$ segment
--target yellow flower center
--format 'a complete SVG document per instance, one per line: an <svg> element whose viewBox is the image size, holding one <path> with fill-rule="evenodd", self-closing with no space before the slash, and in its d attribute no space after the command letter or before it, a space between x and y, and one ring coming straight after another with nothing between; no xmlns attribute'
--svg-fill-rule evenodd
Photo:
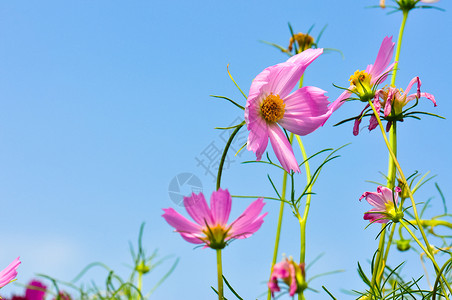
<svg viewBox="0 0 452 300"><path fill-rule="evenodd" d="M314 42L314 38L308 34L298 33L296 34L294 34L294 36L290 38L290 43L288 47L288 51L292 51L293 48L294 38L297 43L299 47L300 52L301 52L307 49L311 48Z"/></svg>
<svg viewBox="0 0 452 300"><path fill-rule="evenodd" d="M365 71L361 71L357 70L349 79L350 83L354 86L354 91L358 93L361 98L372 97L373 97L372 87L371 82L371 75L369 74Z"/></svg>
<svg viewBox="0 0 452 300"><path fill-rule="evenodd" d="M225 238L226 240L228 230L223 227L224 226L218 225L214 227L207 227L203 229L203 233L207 236L204 238L204 240L210 248L215 249L223 249L226 245L226 243Z"/></svg>
<svg viewBox="0 0 452 300"><path fill-rule="evenodd" d="M278 121L283 118L285 111L285 104L284 104L282 99L277 95L276 95L271 94L265 98L260 107L261 111L261 114L265 120L269 123L273 123Z"/></svg>

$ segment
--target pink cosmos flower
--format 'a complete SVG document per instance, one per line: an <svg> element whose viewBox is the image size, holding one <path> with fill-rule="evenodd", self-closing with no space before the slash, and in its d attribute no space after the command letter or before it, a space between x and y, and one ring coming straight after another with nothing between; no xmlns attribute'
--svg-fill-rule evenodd
<svg viewBox="0 0 452 300"><path fill-rule="evenodd" d="M273 266L273 270L270 279L268 283L268 287L272 293L273 298L275 292L279 292L280 288L278 284L278 279L282 279L284 283L289 286L289 295L294 296L298 292L299 292L307 287L305 280L305 271L304 264L297 265L292 259L285 258L283 261L278 263Z"/></svg>
<svg viewBox="0 0 452 300"><path fill-rule="evenodd" d="M390 64L393 54L395 44L392 40L392 37L385 37L381 45L374 64L368 65L364 72L357 70L350 78L350 87L341 94L332 104L330 108L333 112L339 108L345 101L347 99L351 97L352 93L356 94L362 101L366 101L373 99L374 97L377 85L385 81L389 72L394 68L394 63Z"/></svg>
<svg viewBox="0 0 452 300"><path fill-rule="evenodd" d="M404 107L411 101L417 98L424 97L432 101L435 107L437 106L435 98L432 94L420 92L421 82L419 77L415 77L409 83L405 91L392 87L386 87L377 91L373 103L377 111L380 111L381 107L384 107L383 115L382 118L388 121L386 128L388 132L394 121L402 121L407 114L407 111L403 111ZM354 135L357 135L359 131L359 126L365 110L363 110L359 118L355 119ZM372 114L369 124L369 132L378 126L377 118ZM414 84L417 84L417 92L413 94L408 95ZM365 109L366 109L370 106L366 105Z"/></svg>
<svg viewBox="0 0 452 300"><path fill-rule="evenodd" d="M191 197L184 197L184 205L188 213L195 222L190 221L171 208L163 209L165 213L162 215L170 226L175 227L175 231L180 233L183 239L191 243L198 244L205 244L205 247L209 247L215 249L223 249L231 239L243 239L249 237L260 228L267 213L260 215L263 207L265 205L262 198L260 198L250 204L246 210L234 221L228 225L227 223L231 209L232 199L228 191L220 189L212 193L210 200L210 209L202 193L197 195L193 193Z"/></svg>
<svg viewBox="0 0 452 300"><path fill-rule="evenodd" d="M28 300L43 300L45 296L46 292L47 286L45 285L41 282L37 280L32 280L28 285L25 294L25 298Z"/></svg>
<svg viewBox="0 0 452 300"><path fill-rule="evenodd" d="M249 133L247 145L247 149L255 153L258 161L260 160L267 146L269 138L276 156L287 173L291 170L301 172L294 155L291 144L283 131L278 125L298 135L306 135L312 132L324 124L331 114L328 108L329 103L324 91L316 87L306 86L291 92L297 84L306 69L316 58L322 54L323 49L307 49L301 53L293 56L285 62L264 69L253 81L251 85L245 109L245 119Z"/></svg>
<svg viewBox="0 0 452 300"><path fill-rule="evenodd" d="M366 198L366 201L374 207L374 208L364 214L364 220L368 220L372 223L386 223L390 221L398 222L403 216L403 212L399 210L396 206L398 202L398 193L401 192L400 187L396 187L394 192L390 189L385 187L379 186L376 193L374 192L366 192L360 197L360 201L364 198Z"/></svg>
<svg viewBox="0 0 452 300"><path fill-rule="evenodd" d="M4 287L6 285L12 281L17 275L17 271L16 270L20 264L20 257L18 257L4 269L0 272L0 288Z"/></svg>

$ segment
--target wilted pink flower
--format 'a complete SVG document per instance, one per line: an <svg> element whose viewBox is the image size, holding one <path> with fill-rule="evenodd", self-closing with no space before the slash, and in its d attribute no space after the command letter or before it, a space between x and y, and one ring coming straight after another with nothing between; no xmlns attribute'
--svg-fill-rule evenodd
<svg viewBox="0 0 452 300"><path fill-rule="evenodd" d="M415 77L409 83L406 90L398 89L394 87L386 87L377 91L373 103L377 111L380 111L381 107L384 107L383 115L382 118L388 121L386 128L388 132L393 122L398 121L402 121L406 115L407 111L404 112L404 107L411 101L417 98L424 97L432 101L435 107L436 105L437 107L435 98L432 94L420 92L421 82L419 77ZM354 131L354 135L357 135L359 131L359 124L364 116L365 110L370 106L366 104L366 106L359 116L355 121ZM369 131L374 129L379 125L374 114L371 115L369 125ZM417 92L409 95L408 94L412 88L417 82Z"/></svg>
<svg viewBox="0 0 452 300"><path fill-rule="evenodd" d="M0 272L0 288L4 287L6 285L12 281L17 275L17 271L16 270L20 264L20 257L18 257L4 269Z"/></svg>
<svg viewBox="0 0 452 300"><path fill-rule="evenodd" d="M267 213L260 215L263 207L265 205L262 198L260 198L250 204L246 210L234 221L228 225L227 223L231 209L232 199L228 191L220 189L212 193L210 200L210 209L202 193L197 195L193 193L191 197L184 197L184 205L188 213L196 223L190 221L171 208L163 209L165 213L162 215L170 226L175 227L175 231L180 233L183 239L191 243L198 244L205 244L205 247L209 247L215 249L223 249L230 240L247 238L257 231L261 226L264 218Z"/></svg>
<svg viewBox="0 0 452 300"><path fill-rule="evenodd" d="M366 102L374 98L377 85L385 81L389 72L394 68L394 63L390 64L393 54L395 44L392 40L392 37L385 37L381 45L374 64L368 65L365 71L357 70L350 78L350 87L341 94L332 104L330 108L333 112L341 106L345 101L347 99L351 97L352 93L356 94L361 100Z"/></svg>
<svg viewBox="0 0 452 300"><path fill-rule="evenodd" d="M32 280L27 286L27 288L25 294L25 298L28 300L43 300L45 296L46 292L47 286L45 285L41 282L37 280Z"/></svg>
<svg viewBox="0 0 452 300"><path fill-rule="evenodd" d="M397 222L403 218L403 212L397 207L398 199L398 193L401 192L400 187L395 187L395 193L390 189L386 187L379 186L376 193L374 192L366 192L360 197L360 201L364 198L366 198L366 201L374 207L374 208L364 214L364 219L368 220L372 223L386 223L391 220Z"/></svg>
<svg viewBox="0 0 452 300"><path fill-rule="evenodd" d="M245 109L245 119L249 133L247 145L247 149L254 152L259 161L268 145L268 138L281 165L287 172L291 170L299 172L300 170L289 141L285 134L278 125L298 135L307 135L323 125L330 115L328 107L329 103L324 91L316 87L309 86L303 87L291 93L306 69L316 58L322 54L323 49L308 49L298 54L293 56L285 62L264 69L253 81L251 85Z"/></svg>
<svg viewBox="0 0 452 300"><path fill-rule="evenodd" d="M268 283L268 287L272 293L273 298L275 292L279 292L280 288L278 284L278 279L282 279L285 284L289 286L289 295L294 296L297 292L301 292L303 290L307 287L305 280L305 272L304 263L299 265L295 263L292 259L285 258L283 261L278 263L273 266L273 270L270 279Z"/></svg>

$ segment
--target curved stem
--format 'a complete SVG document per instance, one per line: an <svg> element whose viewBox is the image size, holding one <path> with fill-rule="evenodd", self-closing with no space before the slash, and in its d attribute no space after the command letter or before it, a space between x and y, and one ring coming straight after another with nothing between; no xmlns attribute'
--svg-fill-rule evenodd
<svg viewBox="0 0 452 300"><path fill-rule="evenodd" d="M223 300L224 299L223 292L223 285L222 264L221 249L217 249L216 251L217 265L218 284L218 296L219 300Z"/></svg>
<svg viewBox="0 0 452 300"><path fill-rule="evenodd" d="M225 159L230 146L234 138L238 132L244 124L244 122L242 122L239 126L235 128L228 140L224 149L220 162L218 170L216 186L216 190L218 190L220 188L221 180L222 173Z"/></svg>
<svg viewBox="0 0 452 300"><path fill-rule="evenodd" d="M372 101L369 101L369 104L373 111L378 123L388 150L393 160L400 175L402 183L407 189L411 203L417 226L418 227L424 241L425 245L426 254L430 259L435 267L436 274L439 272L439 268L434 258L432 250L420 221L416 206L412 192L409 186L405 176L399 163L395 155L392 151L391 147L385 133L385 131L380 118L379 114L376 110L374 105L373 105Z"/></svg>
<svg viewBox="0 0 452 300"><path fill-rule="evenodd" d="M421 248L424 252L430 259L433 262L437 276L441 276L443 280L443 281L446 285L451 293L452 293L452 289L442 273L441 274L441 270L435 260L433 256L433 254L429 253L427 249L419 240L414 234L411 230L404 222L405 221L400 221L401 225L402 225ZM444 291L444 295L446 296L446 299L450 299L449 298L446 291Z"/></svg>

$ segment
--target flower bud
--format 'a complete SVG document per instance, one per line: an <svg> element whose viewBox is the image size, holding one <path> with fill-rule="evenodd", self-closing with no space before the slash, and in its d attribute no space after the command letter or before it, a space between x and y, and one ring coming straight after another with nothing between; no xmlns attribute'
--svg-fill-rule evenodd
<svg viewBox="0 0 452 300"><path fill-rule="evenodd" d="M402 239L396 241L397 249L402 252L407 251L411 248L410 244L410 240L406 240Z"/></svg>

